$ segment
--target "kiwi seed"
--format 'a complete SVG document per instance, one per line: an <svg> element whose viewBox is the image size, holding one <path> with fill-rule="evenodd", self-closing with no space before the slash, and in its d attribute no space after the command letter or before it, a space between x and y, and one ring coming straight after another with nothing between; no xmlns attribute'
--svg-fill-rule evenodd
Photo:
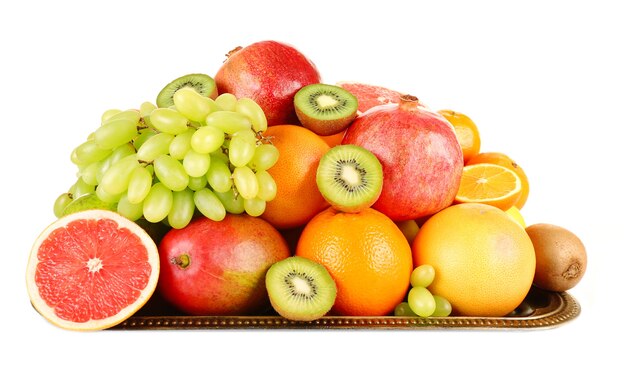
<svg viewBox="0 0 626 382"><path fill-rule="evenodd" d="M190 87L196 90L200 94L213 99L217 96L217 88L213 78L205 74L194 73L185 75L174 80L167 84L159 93L156 100L157 106L160 108L166 108L174 105L173 96L176 91L184 87Z"/></svg>
<svg viewBox="0 0 626 382"><path fill-rule="evenodd" d="M312 131L319 135L326 136L336 134L343 130L356 118L358 107L358 102L356 97L348 91L338 86L326 84L310 84L300 89L294 96L294 104L297 116L302 125Z"/></svg>
<svg viewBox="0 0 626 382"><path fill-rule="evenodd" d="M383 176L382 165L376 156L365 148L355 145L346 144L335 146L325 153L320 160L316 175L316 181L321 194L335 209L345 212L358 212L373 205L379 197L382 190Z"/></svg>
<svg viewBox="0 0 626 382"><path fill-rule="evenodd" d="M336 285L328 270L321 264L302 257L292 256L275 263L269 268L266 274L266 286L272 307L281 316L292 320L303 321L311 321L322 317L329 312L334 304L337 292Z"/></svg>

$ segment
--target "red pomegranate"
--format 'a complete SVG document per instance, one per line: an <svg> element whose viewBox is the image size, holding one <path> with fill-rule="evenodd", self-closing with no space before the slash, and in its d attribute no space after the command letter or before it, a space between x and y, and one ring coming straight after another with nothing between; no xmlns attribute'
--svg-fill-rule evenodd
<svg viewBox="0 0 626 382"><path fill-rule="evenodd" d="M321 81L320 75L315 65L293 46L275 41L269 40L254 43L245 47L239 47L229 52L227 59L218 71L215 77L218 93L233 93L237 98L246 97L251 98L257 102L265 112L269 126L292 123L297 123L293 101L295 93L304 86Z"/></svg>
<svg viewBox="0 0 626 382"><path fill-rule="evenodd" d="M462 151L453 127L445 118L422 105L416 97L403 95L398 103L373 107L361 115L349 126L341 144L354 144L364 147L376 155L381 162L384 176L382 193L373 207L389 216L394 221L410 220L430 215L452 204L459 187L463 165Z"/></svg>
<svg viewBox="0 0 626 382"><path fill-rule="evenodd" d="M204 217L197 218L184 228L170 230L163 238L159 246L161 268L158 287L161 296L168 302L183 312L192 315L228 315L251 314L262 312L269 308L269 299L265 285L265 273L273 263L288 257L290 253L286 242L278 231L264 220L244 214L238 215L228 214L222 221L214 221Z"/></svg>

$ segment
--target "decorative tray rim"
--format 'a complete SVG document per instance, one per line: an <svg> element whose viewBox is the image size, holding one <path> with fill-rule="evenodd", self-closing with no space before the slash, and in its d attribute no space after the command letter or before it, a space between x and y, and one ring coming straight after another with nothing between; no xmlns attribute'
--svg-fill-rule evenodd
<svg viewBox="0 0 626 382"><path fill-rule="evenodd" d="M581 311L580 305L576 299L566 292L543 292L538 292L547 303L534 307L532 313L524 316L487 317L465 316L432 317L366 316L326 316L313 321L294 321L275 315L241 316L196 316L180 315L142 314L141 311L110 329L121 330L226 329L401 329L416 330L439 329L545 329L557 327L578 317Z"/></svg>

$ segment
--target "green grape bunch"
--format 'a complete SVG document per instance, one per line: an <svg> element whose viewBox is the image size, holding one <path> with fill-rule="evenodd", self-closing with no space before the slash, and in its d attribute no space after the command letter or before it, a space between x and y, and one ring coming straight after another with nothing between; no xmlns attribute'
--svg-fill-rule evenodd
<svg viewBox="0 0 626 382"><path fill-rule="evenodd" d="M251 98L237 98L232 94L224 93L214 99L200 94L194 88L182 87L174 93L172 107L158 107L150 102L144 102L138 109L120 110L108 110L101 116L101 125L72 151L70 159L78 168L77 179L67 192L60 195L54 203L54 212L57 217L63 216L68 205L81 196L89 195L110 206L120 214L134 221L142 218L152 223L163 222L174 228L184 228L198 213L216 221L222 220L227 213L261 216L267 203L276 196L276 184L268 171L278 160L278 150L263 133L267 130L267 119L261 107Z"/></svg>

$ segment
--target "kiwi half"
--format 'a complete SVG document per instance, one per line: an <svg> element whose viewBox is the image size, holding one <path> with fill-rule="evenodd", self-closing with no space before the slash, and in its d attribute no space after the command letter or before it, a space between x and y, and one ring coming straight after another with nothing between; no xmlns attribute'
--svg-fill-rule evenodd
<svg viewBox="0 0 626 382"><path fill-rule="evenodd" d="M317 170L316 177L317 185L322 196L336 209L345 212L358 212L373 205L381 194L383 181L383 171L381 163L373 153L366 149L356 145L347 144L335 146L325 153L320 160Z"/></svg>
<svg viewBox="0 0 626 382"><path fill-rule="evenodd" d="M159 108L166 108L174 105L173 98L174 93L181 88L186 87L190 87L196 90L201 95L214 99L217 95L217 88L214 79L209 75L197 73L185 75L174 80L169 83L161 90L157 96L156 103Z"/></svg>
<svg viewBox="0 0 626 382"><path fill-rule="evenodd" d="M303 126L319 135L326 136L336 134L345 129L357 117L358 103L357 98L348 91L338 86L326 84L310 84L300 89L294 96L294 105L297 117Z"/></svg>
<svg viewBox="0 0 626 382"><path fill-rule="evenodd" d="M325 267L317 262L302 257L293 256L275 263L266 272L266 287L272 307L281 316L288 319L300 321L311 321L322 317L329 312L335 302L337 291L335 282Z"/></svg>

